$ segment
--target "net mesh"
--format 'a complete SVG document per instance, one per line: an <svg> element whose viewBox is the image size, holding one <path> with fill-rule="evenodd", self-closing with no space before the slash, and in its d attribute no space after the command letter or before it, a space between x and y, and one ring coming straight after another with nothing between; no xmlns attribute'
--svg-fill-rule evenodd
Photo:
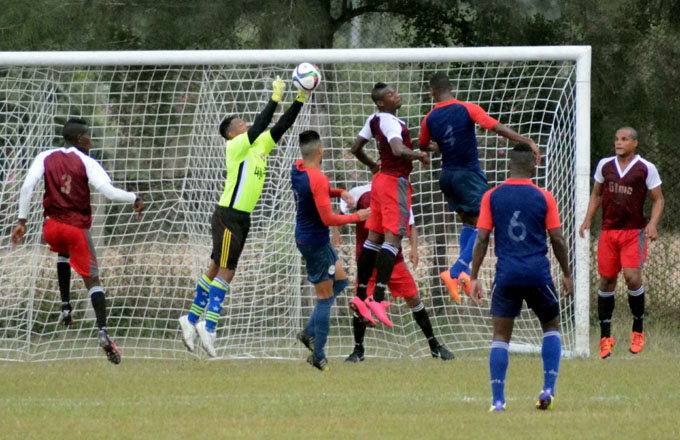
<svg viewBox="0 0 680 440"><path fill-rule="evenodd" d="M288 79L294 65L277 65L45 67L0 67L0 225L7 238L16 220L19 190L31 161L40 151L63 144L58 133L66 119L75 115L88 120L92 130L92 156L99 160L117 186L137 193L146 201L143 216L137 221L129 205L113 204L93 191L93 232L103 284L108 300L108 329L125 357L183 359L189 356L181 343L177 318L188 311L194 295L196 282L208 265L211 248L210 219L226 177L224 142L216 130L224 115L236 114L251 122L268 100L270 83L277 74ZM502 123L535 140L546 155L534 182L552 192L558 202L573 265L574 211L575 63L571 61L539 62L405 63L363 64L338 63L321 65L323 80L296 121L270 155L263 194L252 216L251 230L217 328L217 354L224 358L302 358L302 348L293 341L312 311L316 299L293 239L295 211L290 183L290 167L298 157L297 134L305 129L319 130L325 146L323 170L334 186L348 189L369 182L372 174L350 155L349 148L367 117L376 110L368 95L374 82L383 81L395 86L403 100L399 114L416 140L422 118L433 106L427 82L435 71L448 70L458 99L478 103ZM74 271L71 283L75 323L67 329L58 325L60 301L56 272L56 257L41 240L41 183L34 192L24 244L12 250L8 240L0 241L0 360L45 360L102 356L93 339L96 329L87 291ZM438 275L457 258L460 223L448 210L438 186L439 159L435 157L430 168L416 164L412 177L414 210L419 236L419 265L411 269L439 340L454 351L488 348L492 334L488 298L479 309L464 295L461 305L451 300ZM396 358L429 356L429 347L404 301L397 299L389 310L395 326L367 330L366 355ZM337 249L350 277L350 285L333 309L327 353L330 357L350 354L353 344L348 306L356 271L353 226L341 227L342 244ZM507 140L478 128L480 161L492 187L507 178ZM513 333L513 347L530 350L540 347L542 335L538 321L524 309ZM574 349L573 299L560 300L564 350ZM485 290L489 289L495 262L493 242L480 276ZM289 90L275 117L279 117L295 95ZM550 255L553 277L560 276L557 261ZM376 156L372 142L366 150ZM405 256L411 250L404 240Z"/></svg>

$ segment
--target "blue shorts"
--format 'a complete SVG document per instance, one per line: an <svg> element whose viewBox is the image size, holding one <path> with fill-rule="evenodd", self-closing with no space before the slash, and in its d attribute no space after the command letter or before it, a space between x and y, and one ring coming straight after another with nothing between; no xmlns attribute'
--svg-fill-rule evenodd
<svg viewBox="0 0 680 440"><path fill-rule="evenodd" d="M522 307L523 301L526 301L528 307L532 309L542 323L550 321L559 315L559 299L555 288L552 282L546 285L538 286L499 286L494 282L492 287L491 302L491 314L493 317L506 318L514 318L520 315Z"/></svg>
<svg viewBox="0 0 680 440"><path fill-rule="evenodd" d="M439 183L440 188L446 199L452 212L463 212L478 216L480 210L481 200L485 192L489 189L487 180L484 172L480 169L471 170L463 169L453 171L443 169L440 174Z"/></svg>
<svg viewBox="0 0 680 440"><path fill-rule="evenodd" d="M307 275L307 279L314 285L326 280L335 279L335 264L338 259L337 253L330 243L319 246L313 246L296 243L297 247L304 258L306 263Z"/></svg>

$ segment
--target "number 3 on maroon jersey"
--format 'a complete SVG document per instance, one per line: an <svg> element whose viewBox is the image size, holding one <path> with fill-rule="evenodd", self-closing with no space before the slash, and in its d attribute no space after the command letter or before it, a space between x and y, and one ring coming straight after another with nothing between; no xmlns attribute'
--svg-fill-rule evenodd
<svg viewBox="0 0 680 440"><path fill-rule="evenodd" d="M67 174L65 174L61 176L62 186L60 187L60 191L64 194L69 195L71 191L71 185L72 179L71 175Z"/></svg>

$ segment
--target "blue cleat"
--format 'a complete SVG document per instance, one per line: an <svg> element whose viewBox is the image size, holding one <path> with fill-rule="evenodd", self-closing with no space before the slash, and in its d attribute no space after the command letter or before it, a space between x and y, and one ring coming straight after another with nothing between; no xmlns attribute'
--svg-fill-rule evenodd
<svg viewBox="0 0 680 440"><path fill-rule="evenodd" d="M536 410L551 410L553 406L554 398L553 392L551 389L542 390L540 396L539 394L538 400L536 404Z"/></svg>
<svg viewBox="0 0 680 440"><path fill-rule="evenodd" d="M506 407L506 406L505 402L501 401L496 401L491 407L489 410L489 412L501 412L505 411Z"/></svg>

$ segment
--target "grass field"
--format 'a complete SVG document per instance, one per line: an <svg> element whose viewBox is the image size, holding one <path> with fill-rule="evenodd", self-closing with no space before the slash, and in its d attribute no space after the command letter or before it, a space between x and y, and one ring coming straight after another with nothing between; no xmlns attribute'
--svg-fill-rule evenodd
<svg viewBox="0 0 680 440"><path fill-rule="evenodd" d="M652 439L680 439L680 427L676 418L680 412L680 331L668 327L646 330L648 344L639 356L628 354L629 328L617 330L618 339L612 359L601 361L596 357L562 361L554 411L538 413L533 406L542 384L541 356L511 355L506 388L507 412L489 414L488 351L463 353L450 363L429 359L400 361L371 359L356 365L345 364L341 359L331 359L331 371L322 374L301 361L158 361L126 360L117 368L102 360L69 361L38 363L0 363L0 439L179 439L200 438L223 439L342 439L363 438L386 439L600 439L611 438Z"/></svg>

